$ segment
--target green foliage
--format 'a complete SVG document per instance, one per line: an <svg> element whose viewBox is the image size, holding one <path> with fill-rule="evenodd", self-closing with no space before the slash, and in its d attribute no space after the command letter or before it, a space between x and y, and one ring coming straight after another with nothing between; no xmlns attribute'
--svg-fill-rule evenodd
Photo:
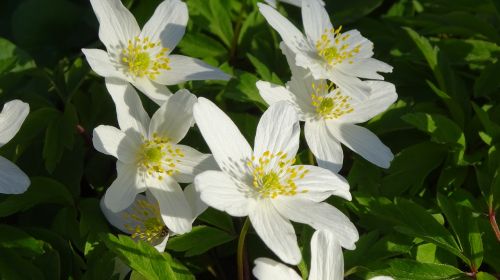
<svg viewBox="0 0 500 280"><path fill-rule="evenodd" d="M500 214L500 2L493 0L368 0L326 1L326 7L335 26L343 24L343 30L357 29L374 43L374 57L394 66L393 73L385 75L386 80L396 85L399 100L385 112L364 124L392 149L395 157L387 170L376 167L347 149L341 174L349 180L353 197L351 202L334 202L348 215L361 233L356 250L344 252L346 279L367 279L376 275L389 275L399 280L458 279L496 280L500 274L500 242L492 218ZM119 267L131 267L128 279L235 279L236 239L242 221L210 208L197 219L192 233L169 237L166 253L160 253L149 244L129 238L108 224L100 209L99 200L116 176L115 158L98 153L92 146L92 130L100 124L117 125L115 108L101 78L92 72L81 52L81 48L103 48L98 39L98 24L88 1L68 0L3 0L0 5L0 105L15 98L30 103L30 114L15 138L0 149L0 155L14 162L31 177L31 185L26 193L18 195L0 195L0 279L119 279ZM253 141L258 118L267 106L258 93L255 82L263 80L282 85L291 78L289 68L279 47L280 39L259 13L255 0L187 0L190 16L186 33L174 53L200 58L232 75L231 81L199 81L185 83L170 89L187 88L195 94L215 101L235 122L249 141ZM142 25L161 1L127 0L126 4ZM250 233L247 244L247 261L251 270L254 258L266 256L276 259L258 238ZM308 274L310 228L296 225L304 258L298 268L304 276ZM300 9L279 2L278 10L300 26ZM209 152L196 128L188 135L189 146ZM156 110L157 105L143 97L143 102L149 114ZM301 161L307 160L306 146L301 144Z"/></svg>

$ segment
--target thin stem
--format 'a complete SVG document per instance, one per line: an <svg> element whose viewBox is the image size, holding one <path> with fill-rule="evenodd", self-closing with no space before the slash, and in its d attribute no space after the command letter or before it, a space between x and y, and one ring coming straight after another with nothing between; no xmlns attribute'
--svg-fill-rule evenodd
<svg viewBox="0 0 500 280"><path fill-rule="evenodd" d="M244 264L245 258L244 259L245 251L244 253L245 243L245 238L248 231L250 225L250 221L248 217L247 217L242 228L239 236L237 252L237 258L238 276L238 280L245 280Z"/></svg>
<svg viewBox="0 0 500 280"><path fill-rule="evenodd" d="M311 150L308 150L308 156L309 164L311 165L315 165L315 161L313 153L312 154Z"/></svg>
<svg viewBox="0 0 500 280"><path fill-rule="evenodd" d="M495 213L493 205L491 204L489 207L489 220L496 237L499 242L500 242L500 230L496 221Z"/></svg>

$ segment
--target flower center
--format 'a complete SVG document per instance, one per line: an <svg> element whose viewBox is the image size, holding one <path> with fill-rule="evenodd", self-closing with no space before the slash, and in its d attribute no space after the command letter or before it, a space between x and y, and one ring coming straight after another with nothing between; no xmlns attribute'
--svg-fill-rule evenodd
<svg viewBox="0 0 500 280"><path fill-rule="evenodd" d="M317 84L313 83L312 86L313 92L311 95L312 100L311 104L315 107L317 114L321 117L325 119L334 119L338 118L343 115L353 112L354 110L349 101L352 99L348 96L342 95L340 89L335 89L333 83L329 84L324 82ZM332 90L337 92L330 95L329 94Z"/></svg>
<svg viewBox="0 0 500 280"><path fill-rule="evenodd" d="M158 179L162 180L164 175L173 176L178 170L177 165L184 156L185 156L181 149L177 148L166 138L160 137L154 134L152 139L146 140L143 142L141 150L138 157L139 159L139 164L150 176L158 176Z"/></svg>
<svg viewBox="0 0 500 280"><path fill-rule="evenodd" d="M306 190L299 191L297 186L295 180L299 178L303 178L308 172L303 166L296 168L291 167L295 161L295 159L288 159L287 153L280 152L273 154L266 150L258 160L254 157L248 162L248 166L252 169L253 181L253 188L257 191L259 198L275 198L280 195L293 196L299 192L304 193L308 191Z"/></svg>
<svg viewBox="0 0 500 280"><path fill-rule="evenodd" d="M128 46L122 50L121 60L131 74L137 77L142 77L146 76L155 81L156 76L160 74L160 70L167 70L171 69L169 66L169 59L166 54L169 48L162 48L160 42L151 42L147 36L143 39L136 37L134 39L128 41Z"/></svg>
<svg viewBox="0 0 500 280"><path fill-rule="evenodd" d="M154 245L159 244L170 232L163 222L158 205L150 203L143 199L139 199L133 205L130 213L125 213L124 218L134 224L124 224L126 229L132 232L131 237L133 238L140 239Z"/></svg>
<svg viewBox="0 0 500 280"><path fill-rule="evenodd" d="M316 48L318 55L324 59L329 65L335 65L341 63L346 60L350 63L354 63L352 59L355 55L359 53L361 45L358 45L353 48L351 48L350 44L346 43L346 41L350 36L350 34L344 34L340 33L342 26L337 29L325 30L324 32L316 43Z"/></svg>

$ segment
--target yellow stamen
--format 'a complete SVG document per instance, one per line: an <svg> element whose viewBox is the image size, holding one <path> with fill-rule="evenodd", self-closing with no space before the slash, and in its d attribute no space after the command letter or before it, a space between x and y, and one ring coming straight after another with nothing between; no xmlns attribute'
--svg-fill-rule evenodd
<svg viewBox="0 0 500 280"><path fill-rule="evenodd" d="M358 45L351 49L350 46L346 41L350 36L350 34L344 34L340 33L342 26L337 29L325 30L324 32L316 43L316 48L318 55L324 59L329 65L335 65L341 63L346 60L350 63L353 63L353 57L360 52L361 45Z"/></svg>
<svg viewBox="0 0 500 280"><path fill-rule="evenodd" d="M160 42L152 43L147 36L143 39L135 36L134 40L128 40L128 46L122 50L121 62L127 67L129 73L137 77L143 77L145 76L153 80L160 74L160 70L170 70L169 63L169 59L167 55L168 48L162 48Z"/></svg>
<svg viewBox="0 0 500 280"><path fill-rule="evenodd" d="M334 119L338 118L343 115L353 112L354 110L350 103L351 98L347 96L341 94L340 89L335 89L334 83L321 82L317 84L313 83L312 86L313 91L311 95L312 100L311 104L315 107L317 114L321 117L325 119ZM336 91L334 95L327 96L331 91Z"/></svg>
<svg viewBox="0 0 500 280"><path fill-rule="evenodd" d="M123 218L135 224L126 224L124 225L126 229L132 232L131 237L145 241L153 245L159 244L169 234L169 230L162 221L160 211L158 205L150 203L146 200L140 199L132 206L131 213L125 213Z"/></svg>
<svg viewBox="0 0 500 280"><path fill-rule="evenodd" d="M253 181L253 186L260 198L270 198L274 199L280 195L289 196L293 196L299 193L304 193L308 190L298 190L295 180L299 178L303 178L309 171L303 168L293 168L292 166L295 161L295 158L289 159L286 153L280 152L273 154L266 150L257 160L254 156L247 164L252 169ZM274 166L270 166L272 162Z"/></svg>
<svg viewBox="0 0 500 280"><path fill-rule="evenodd" d="M138 162L140 167L149 175L156 176L161 180L166 175L171 176L178 172L177 163L179 163L181 158L185 156L181 149L175 148L168 138L160 137L156 134L154 134L152 139L144 140L143 144L138 156Z"/></svg>

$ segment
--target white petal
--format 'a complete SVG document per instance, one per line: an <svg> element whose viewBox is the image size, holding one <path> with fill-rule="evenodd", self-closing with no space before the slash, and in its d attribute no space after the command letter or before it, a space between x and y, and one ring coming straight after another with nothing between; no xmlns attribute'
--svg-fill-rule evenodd
<svg viewBox="0 0 500 280"><path fill-rule="evenodd" d="M277 0L264 0L266 3L274 8L276 8Z"/></svg>
<svg viewBox="0 0 500 280"><path fill-rule="evenodd" d="M338 70L332 70L328 78L332 81L339 87L341 91L347 91L351 97L356 100L364 100L370 94L371 88L367 83L362 81L358 78L347 74Z"/></svg>
<svg viewBox="0 0 500 280"><path fill-rule="evenodd" d="M294 158L297 152L299 146L300 128L298 121L298 117L296 109L288 101L282 101L272 105L265 111L258 124L256 134L254 148L254 154L258 159L263 153L268 152L275 154L279 152L282 152L288 155L288 158Z"/></svg>
<svg viewBox="0 0 500 280"><path fill-rule="evenodd" d="M177 182L168 176L166 176L161 180L149 178L148 183L148 189L158 201L161 215L166 226L175 234L182 234L191 231L192 227L192 220L193 214L181 188Z"/></svg>
<svg viewBox="0 0 500 280"><path fill-rule="evenodd" d="M118 129L114 127L105 125L101 125L94 129L93 134L93 144L96 150L102 153L116 157L120 161L127 163L131 163L135 161L137 156L138 149L140 144L141 143L137 141L137 137L129 135Z"/></svg>
<svg viewBox="0 0 500 280"><path fill-rule="evenodd" d="M124 164L120 162L117 162L117 178L106 191L104 198L105 206L114 212L119 212L129 207L134 201L137 194L145 190L144 184L138 183L144 181L134 164Z"/></svg>
<svg viewBox="0 0 500 280"><path fill-rule="evenodd" d="M343 63L339 69L341 71L347 74L359 77L369 79L382 80L385 78L376 72L388 73L392 72L393 67L381 61L371 58L360 60L356 62L351 64L347 63Z"/></svg>
<svg viewBox="0 0 500 280"><path fill-rule="evenodd" d="M17 166L13 163L6 159L0 156L0 194L20 194L25 192L30 184L30 180L26 174Z"/></svg>
<svg viewBox="0 0 500 280"><path fill-rule="evenodd" d="M343 248L354 249L355 247L354 243L359 239L359 235L355 227L346 215L344 214L336 208L326 203L319 203L304 199L286 197L273 200L274 204L280 213L285 217L293 221L310 225L317 230L323 229L333 232Z"/></svg>
<svg viewBox="0 0 500 280"><path fill-rule="evenodd" d="M371 93L365 100L361 100L358 104L354 105L354 112L342 116L339 120L343 122L356 123L362 123L367 121L374 117L380 113L384 112L387 108L397 100L397 95L396 91L395 86L391 83L380 81L369 81L365 82L371 87Z"/></svg>
<svg viewBox="0 0 500 280"><path fill-rule="evenodd" d="M264 81L259 81L256 83L256 87L257 87L261 96L268 105L271 105L280 101L288 101L293 102L293 94L284 87L277 85Z"/></svg>
<svg viewBox="0 0 500 280"><path fill-rule="evenodd" d="M176 163L176 168L179 172L174 173L173 177L179 182L184 183L191 183L196 175L208 170L218 170L217 164L211 154L204 154L198 151L191 147L184 145L176 145L172 148L176 149L180 149L184 156L178 159L180 161Z"/></svg>
<svg viewBox="0 0 500 280"><path fill-rule="evenodd" d="M271 105L280 101L289 101L295 107L300 120L305 120L305 113L308 113L310 110L310 96L305 96L306 100L304 102L304 94L300 94L303 92L291 92L286 88L282 86L277 85L262 81L257 81L256 85L262 98L266 101L267 104Z"/></svg>
<svg viewBox="0 0 500 280"><path fill-rule="evenodd" d="M101 198L100 202L100 206L101 210L109 223L123 232L130 234L133 233L127 229L125 225L127 224L134 228L140 223L136 220L132 219L126 219L126 214L131 214L129 215L135 214L134 207L136 207L138 200L146 200L145 196L139 193L135 198L133 203L125 209L119 212L114 212L109 209L106 205L104 201L104 197Z"/></svg>
<svg viewBox="0 0 500 280"><path fill-rule="evenodd" d="M180 55L169 55L170 60L169 65L171 69L162 71L155 81L158 83L166 85L174 85L188 81L199 80L229 80L230 76L219 69L208 64L198 59Z"/></svg>
<svg viewBox="0 0 500 280"><path fill-rule="evenodd" d="M330 170L333 172L337 172L341 169L343 161L343 152L339 141L336 139L329 133L324 120L312 121L306 121L304 128L304 133L306 141L311 151L316 158L318 165L322 167Z"/></svg>
<svg viewBox="0 0 500 280"><path fill-rule="evenodd" d="M193 122L193 107L197 100L196 96L192 94L186 89L181 89L173 95L156 111L151 120L149 128L149 135L150 139L155 133L159 136L169 138L170 142L177 143L185 137Z"/></svg>
<svg viewBox="0 0 500 280"><path fill-rule="evenodd" d="M19 100L13 100L4 104L3 108L0 114L0 147L4 145L12 139L16 135L24 121L29 113L29 105L26 103Z"/></svg>
<svg viewBox="0 0 500 280"><path fill-rule="evenodd" d="M296 271L285 265L270 259L266 258L257 258L254 262L255 266L252 271L253 275L259 280L301 280L302 278L298 275Z"/></svg>
<svg viewBox="0 0 500 280"><path fill-rule="evenodd" d="M303 34L287 19L283 16L276 10L269 6L261 3L257 3L260 11L267 21L280 35L282 39L292 51L296 53L303 49L308 47L309 44L307 43Z"/></svg>
<svg viewBox="0 0 500 280"><path fill-rule="evenodd" d="M319 279L342 280L344 275L344 261L341 247L333 234L327 231L319 230L314 233L311 240L311 263L309 279Z"/></svg>
<svg viewBox="0 0 500 280"><path fill-rule="evenodd" d="M106 79L106 86L115 104L117 114L117 118L119 126L122 131L128 131L129 129L136 132L141 136L147 135L147 131L150 121L149 115L147 114L137 93L133 87L129 83L114 79Z"/></svg>
<svg viewBox="0 0 500 280"><path fill-rule="evenodd" d="M232 216L241 217L248 215L249 204L249 200L246 196L246 186L243 186L238 182L224 173L219 171L205 171L195 177L194 182L197 192L201 193L201 198L203 202L212 207L221 211L225 211Z"/></svg>
<svg viewBox="0 0 500 280"><path fill-rule="evenodd" d="M380 167L385 168L389 168L391 162L394 156L388 147L384 145L376 135L367 129L356 125L331 122L327 123L328 131L346 146L367 160Z"/></svg>
<svg viewBox="0 0 500 280"><path fill-rule="evenodd" d="M168 241L169 235L166 235L165 237L159 244L155 245L154 246L157 251L161 253L163 253L164 252Z"/></svg>
<svg viewBox="0 0 500 280"><path fill-rule="evenodd" d="M145 77L143 78L135 78L132 84L149 98L157 104L161 106L172 94L168 88L164 86L154 82Z"/></svg>
<svg viewBox="0 0 500 280"><path fill-rule="evenodd" d="M208 208L208 205L201 200L201 192L197 191L194 185L195 184L189 184L184 190L184 194L189 205L190 205L193 216L193 221L200 215Z"/></svg>
<svg viewBox="0 0 500 280"><path fill-rule="evenodd" d="M186 4L178 0L165 0L157 7L153 15L144 26L141 35L143 38L148 37L154 42L161 40L163 47L168 48L169 52L172 51L184 35L188 19L188 10Z"/></svg>
<svg viewBox="0 0 500 280"><path fill-rule="evenodd" d="M309 40L315 43L320 39L322 34L329 32L333 28L326 10L319 1L314 0L312 1L303 1L302 6L302 18L305 32Z"/></svg>
<svg viewBox="0 0 500 280"><path fill-rule="evenodd" d="M133 15L124 6L120 0L91 0L91 4L99 22L99 39L105 44L109 51L110 51L119 47L125 47L129 39L132 39L140 33L140 29Z"/></svg>
<svg viewBox="0 0 500 280"><path fill-rule="evenodd" d="M394 278L387 276L376 276L369 279L370 280L394 280Z"/></svg>
<svg viewBox="0 0 500 280"><path fill-rule="evenodd" d="M108 53L102 50L98 49L82 49L87 61L94 72L103 77L110 77L119 79L123 80L127 80L126 76L115 68L109 57Z"/></svg>
<svg viewBox="0 0 500 280"><path fill-rule="evenodd" d="M207 99L203 98L199 98L193 110L195 120L203 137L211 151L220 168L227 173L243 182L248 180L249 174L247 163L251 158L252 154L252 149L244 137L230 118L213 103Z"/></svg>
<svg viewBox="0 0 500 280"><path fill-rule="evenodd" d="M299 177L294 181L300 191L306 190L308 192L296 194L308 199L318 202L323 201L331 195L335 195L351 201L351 195L349 191L349 183L341 176L326 169L319 167L308 165L296 165L291 167L292 169L297 170L299 169L308 170L308 172L303 178Z"/></svg>
<svg viewBox="0 0 500 280"><path fill-rule="evenodd" d="M301 259L301 255L294 229L291 223L277 211L269 199L265 199L255 202L253 209L249 212L249 217L253 227L259 236L266 245L269 248L283 261L289 264L295 265L299 263Z"/></svg>

